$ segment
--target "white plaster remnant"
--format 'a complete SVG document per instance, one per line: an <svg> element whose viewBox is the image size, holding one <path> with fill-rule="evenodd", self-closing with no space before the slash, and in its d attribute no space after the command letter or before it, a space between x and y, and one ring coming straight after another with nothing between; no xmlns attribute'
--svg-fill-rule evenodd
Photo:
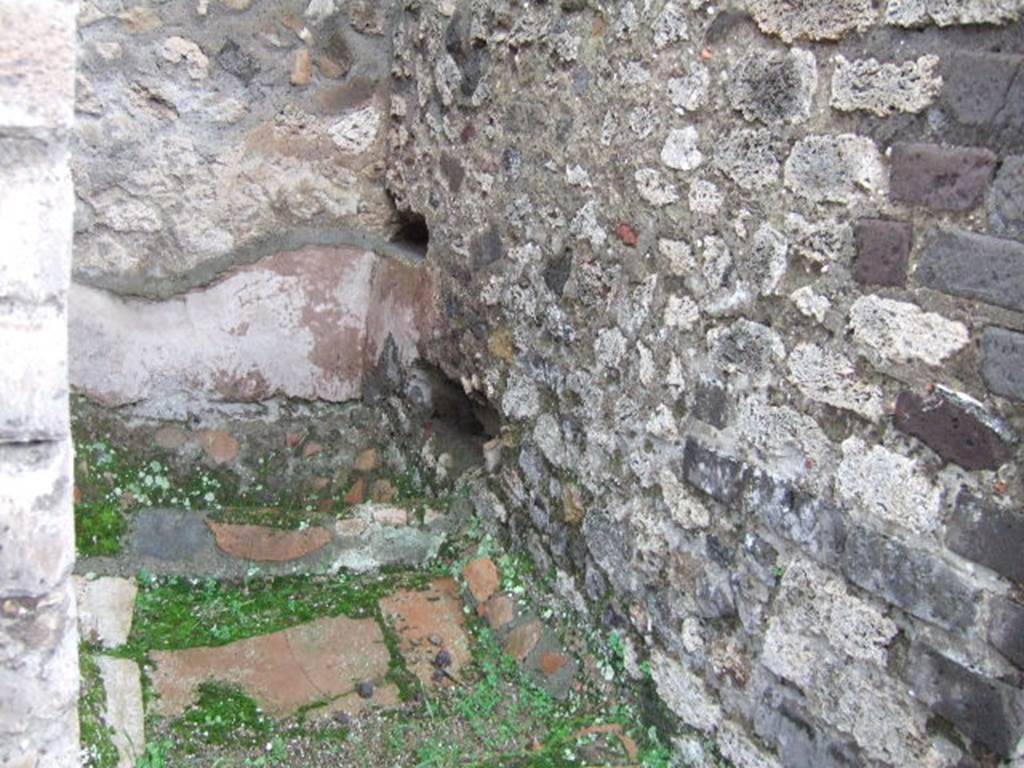
<svg viewBox="0 0 1024 768"><path fill-rule="evenodd" d="M919 472L915 461L880 446L868 447L859 437L850 437L842 443L843 458L836 474L836 492L839 497L856 506L870 517L897 525L919 534L933 532L941 522L942 490Z"/></svg>
<svg viewBox="0 0 1024 768"><path fill-rule="evenodd" d="M841 111L867 111L882 118L896 112L915 113L923 111L932 103L941 91L943 81L940 72L940 58L935 55L927 55L901 63L882 63L873 58L850 61L841 55L836 55L832 82L831 106Z"/></svg>
<svg viewBox="0 0 1024 768"><path fill-rule="evenodd" d="M360 395L365 356L376 360L381 333L392 333L404 361L414 356L425 315L418 292L426 284L422 271L384 268L372 252L346 248L309 247L300 251L281 253L235 271L216 284L161 302L124 298L88 286L74 285L71 303L71 381L78 390L111 406L151 400L173 410L195 399L262 400L275 394L342 402Z"/></svg>
<svg viewBox="0 0 1024 768"><path fill-rule="evenodd" d="M966 346L970 337L967 329L962 323L950 320L938 314L924 311L915 305L869 294L858 299L851 307L849 323L855 343L885 360L897 363L905 363L917 360L930 365L937 365Z"/></svg>

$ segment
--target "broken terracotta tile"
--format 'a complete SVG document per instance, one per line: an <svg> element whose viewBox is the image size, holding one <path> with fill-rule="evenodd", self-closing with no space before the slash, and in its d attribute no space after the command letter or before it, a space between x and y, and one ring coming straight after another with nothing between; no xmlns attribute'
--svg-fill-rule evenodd
<svg viewBox="0 0 1024 768"><path fill-rule="evenodd" d="M542 629L539 621L535 620L515 628L509 633L505 643L505 651L520 662L524 661L536 646L541 637Z"/></svg>
<svg viewBox="0 0 1024 768"><path fill-rule="evenodd" d="M240 449L239 442L226 431L221 430L203 430L198 433L200 446L207 456L216 463L220 464L233 462L237 457Z"/></svg>
<svg viewBox="0 0 1024 768"><path fill-rule="evenodd" d="M479 558L469 562L463 569L463 575L466 580L469 589L475 600L479 603L485 602L497 591L500 581L499 573L495 564L488 558Z"/></svg>
<svg viewBox="0 0 1024 768"><path fill-rule="evenodd" d="M514 618L515 610L513 601L507 595L493 595L486 603L481 606L482 614L492 629L499 629L511 623Z"/></svg>
<svg viewBox="0 0 1024 768"><path fill-rule="evenodd" d="M357 471L364 472L370 472L376 469L380 466L380 460L378 452L375 448L368 448L359 453L356 458L354 463L354 467Z"/></svg>
<svg viewBox="0 0 1024 768"><path fill-rule="evenodd" d="M354 505L362 504L365 500L365 480L360 476L344 496L344 500L347 504Z"/></svg>
<svg viewBox="0 0 1024 768"><path fill-rule="evenodd" d="M161 427L154 432L154 441L157 446L165 450L174 451L184 446L188 441L188 435L186 431L177 425L169 424Z"/></svg>
<svg viewBox="0 0 1024 768"><path fill-rule="evenodd" d="M306 711L306 722L320 722L332 720L339 714L356 715L370 709L393 709L399 707L401 703L399 690L397 686L392 684L375 687L372 698L364 699L356 692L349 693L323 706Z"/></svg>
<svg viewBox="0 0 1024 768"><path fill-rule="evenodd" d="M330 540L330 534L325 528L315 527L299 530L284 530L264 526L217 523L212 521L207 524L213 534L218 547L227 555L246 560L282 562L302 558L324 547Z"/></svg>
<svg viewBox="0 0 1024 768"><path fill-rule="evenodd" d="M426 591L402 590L382 599L379 604L386 619L392 623L399 637L399 646L408 668L425 685L430 685L435 671L434 662L440 650L448 650L452 662L445 670L457 679L461 668L471 660L469 640L464 628L464 616L456 582L451 579L439 579L432 582Z"/></svg>
<svg viewBox="0 0 1024 768"><path fill-rule="evenodd" d="M154 688L159 697L154 706L156 713L169 717L179 716L193 700L200 683L214 680L238 685L271 716L280 717L292 714L305 705L350 694L363 681L383 681L388 672L390 657L381 629L373 619L354 619L339 617L319 620L270 634L241 640L216 648L203 647L172 651L155 651L150 654L154 664L151 676Z"/></svg>
<svg viewBox="0 0 1024 768"><path fill-rule="evenodd" d="M390 502L396 498L398 492L394 485L389 481L385 479L381 479L374 482L370 489L370 497L375 502L382 503L386 503Z"/></svg>
<svg viewBox="0 0 1024 768"><path fill-rule="evenodd" d="M538 662L538 666L542 673L549 677L555 674L567 665L570 660L566 655L560 653L548 652L541 654Z"/></svg>

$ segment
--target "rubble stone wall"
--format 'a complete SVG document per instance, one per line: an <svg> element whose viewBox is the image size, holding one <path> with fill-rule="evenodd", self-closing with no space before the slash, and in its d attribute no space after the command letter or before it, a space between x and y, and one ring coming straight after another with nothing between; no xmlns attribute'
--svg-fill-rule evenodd
<svg viewBox="0 0 1024 768"><path fill-rule="evenodd" d="M1020 441L1024 418L1024 4L1017 0L741 0L713 4L702 0L412 0L399 4L389 118L388 184L401 205L423 214L430 228L429 264L440 275L440 329L428 356L498 410L505 422L495 480L476 502L555 574L567 597L585 598L610 629L629 630L627 663L638 677L648 668L660 697L682 725L675 743L682 765L709 765L708 739L737 766L974 766L1019 761L1024 733L1024 523Z"/></svg>
<svg viewBox="0 0 1024 768"><path fill-rule="evenodd" d="M71 446L69 433L66 310L71 258L73 202L68 145L73 115L75 56L75 15L78 3L73 0L1 0L0 5L0 355L0 693L0 766L7 768L66 768L78 765L77 674L77 635L71 571L74 559L74 537L71 501Z"/></svg>

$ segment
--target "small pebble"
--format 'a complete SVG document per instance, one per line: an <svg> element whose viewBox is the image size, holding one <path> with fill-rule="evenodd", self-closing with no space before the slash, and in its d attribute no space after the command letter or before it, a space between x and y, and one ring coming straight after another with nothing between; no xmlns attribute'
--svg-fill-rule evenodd
<svg viewBox="0 0 1024 768"><path fill-rule="evenodd" d="M364 699L371 699L374 693L374 685L370 682L363 682L358 684L357 688L357 692L360 697Z"/></svg>
<svg viewBox="0 0 1024 768"><path fill-rule="evenodd" d="M428 639L431 644L437 646L443 646L443 638L435 634L431 634Z"/></svg>
<svg viewBox="0 0 1024 768"><path fill-rule="evenodd" d="M433 663L439 669L445 669L452 664L452 654L447 650L443 648L436 656Z"/></svg>
<svg viewBox="0 0 1024 768"><path fill-rule="evenodd" d="M338 724L344 726L349 726L352 721L351 717L348 713L343 711L338 711L333 716L333 720Z"/></svg>

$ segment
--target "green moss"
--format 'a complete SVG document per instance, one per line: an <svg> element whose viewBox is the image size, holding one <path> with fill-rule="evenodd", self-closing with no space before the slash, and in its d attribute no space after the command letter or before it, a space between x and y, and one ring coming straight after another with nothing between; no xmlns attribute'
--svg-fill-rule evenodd
<svg viewBox="0 0 1024 768"><path fill-rule="evenodd" d="M140 577L140 588L136 601L132 630L125 653L132 656L142 656L150 650L222 645L237 640L280 630L326 616L371 617L375 615L377 600L403 581L398 577L390 576L373 579L363 579L341 574L328 577L257 577L239 580L193 579L182 577Z"/></svg>
<svg viewBox="0 0 1024 768"><path fill-rule="evenodd" d="M77 553L81 556L114 556L121 551L121 540L127 526L126 518L117 504L106 500L75 504L75 525Z"/></svg>
<svg viewBox="0 0 1024 768"><path fill-rule="evenodd" d="M197 701L179 718L172 724L171 729L183 742L199 742L207 744L229 744L252 745L265 743L274 728L273 722L262 713L257 704L237 687L217 682L207 682L199 685Z"/></svg>
<svg viewBox="0 0 1024 768"><path fill-rule="evenodd" d="M103 718L106 705L106 695L98 666L87 648L81 645L79 653L81 684L79 698L79 714L80 738L83 751L83 768L115 768L118 764L118 754L112 739L113 731L106 724Z"/></svg>

